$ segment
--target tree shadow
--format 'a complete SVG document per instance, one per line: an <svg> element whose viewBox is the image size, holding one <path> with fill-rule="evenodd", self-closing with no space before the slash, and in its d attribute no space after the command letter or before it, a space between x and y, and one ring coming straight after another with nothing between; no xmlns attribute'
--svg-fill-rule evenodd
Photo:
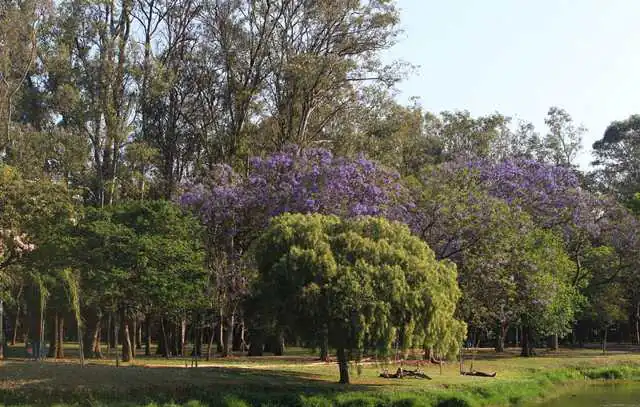
<svg viewBox="0 0 640 407"><path fill-rule="evenodd" d="M369 391L381 386L364 384L339 385L336 367L336 382L330 382L310 373L284 370L223 367L203 367L195 368L161 367L154 368L133 366L119 367L91 364L81 368L78 364L26 361L10 361L0 366L0 399L6 404L31 404L78 403L82 405L101 403L163 403L176 402L181 403L191 400L198 400L215 406L231 396L255 405L276 401L283 405L299 404L300 395L319 395L331 399L341 391Z"/></svg>

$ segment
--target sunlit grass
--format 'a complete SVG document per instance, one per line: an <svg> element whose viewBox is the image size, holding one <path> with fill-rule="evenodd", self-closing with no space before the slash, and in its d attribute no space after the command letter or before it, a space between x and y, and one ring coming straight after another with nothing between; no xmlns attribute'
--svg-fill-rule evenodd
<svg viewBox="0 0 640 407"><path fill-rule="evenodd" d="M27 361L17 356L18 349L12 349L13 358L1 365L0 399L7 404L34 404L73 403L97 405L165 403L173 401L184 403L192 399L207 405L283 405L317 406L330 405L435 405L446 400L457 403L451 405L505 405L548 396L558 390L560 384L591 379L634 379L640 376L640 355L621 352L602 355L597 350L566 350L553 353L541 352L540 356L532 358L519 358L515 348L503 355L496 355L492 350L481 350L465 357L465 369L472 363L475 370L498 373L496 378L460 376L458 362L446 363L441 370L438 365L422 364L422 368L433 380L409 379L386 379L378 377L384 365L370 361L352 370L352 386L337 385L338 371L336 363L321 363L313 352L305 349L289 349L290 355L279 357L269 356L254 358L240 355L229 358L215 358L209 361L199 360L199 368L191 368L191 357L170 359L138 355L132 365L122 364L116 369L113 351L110 358L92 362L83 369L76 358L77 344L66 344L66 360ZM398 365L392 363L386 367L393 372ZM418 361L405 362L412 369Z"/></svg>

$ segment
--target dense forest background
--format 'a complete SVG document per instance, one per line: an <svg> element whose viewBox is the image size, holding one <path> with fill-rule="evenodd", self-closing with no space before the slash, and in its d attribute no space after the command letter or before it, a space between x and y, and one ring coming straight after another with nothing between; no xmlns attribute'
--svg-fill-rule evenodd
<svg viewBox="0 0 640 407"><path fill-rule="evenodd" d="M424 270L442 267L442 273L430 277L439 290L427 290L432 310L423 335L414 336L416 319L386 315L396 328L386 341L404 349L421 348L427 357L447 357L451 343L490 344L501 352L507 343L520 344L524 356L533 354L534 345L557 347L561 340L574 345L613 338L640 344L640 265L637 216L640 209L640 116L616 118L593 148L594 171L582 172L575 163L584 130L564 109L550 106L543 130L497 113L476 118L466 111L425 112L418 102L406 106L396 102L394 86L412 71L407 63L384 64L380 57L399 37L398 9L393 0L63 0L59 1L7 0L0 5L0 298L3 308L0 348L6 342L50 343L49 357L64 357L64 339L79 339L87 357L102 357L101 342L122 347L122 359L131 360L136 346L170 357L190 352L209 357L248 349L250 354L284 353L286 343L317 347L324 359L337 340L319 315L308 315L306 329L294 329L282 315L295 310L297 292L280 286L275 297L265 276L278 268L267 259L283 247L269 220L284 213L335 215L366 236L368 228L352 220L367 215L394 221L374 224L413 253L431 253L435 261ZM329 230L325 220L280 220L293 228ZM374 332L374 314L346 327L355 331ZM345 348L376 348L373 334ZM371 312L347 302L339 312ZM455 263L456 288L437 276L452 276ZM357 253L375 258L385 247ZM410 238L396 225L403 224L414 234ZM416 237L431 249L417 248ZM408 254L401 263L415 265Z"/></svg>

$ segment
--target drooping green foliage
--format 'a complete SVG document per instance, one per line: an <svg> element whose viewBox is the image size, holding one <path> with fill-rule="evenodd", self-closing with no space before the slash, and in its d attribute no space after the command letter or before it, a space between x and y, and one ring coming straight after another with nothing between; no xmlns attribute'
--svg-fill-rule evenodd
<svg viewBox="0 0 640 407"><path fill-rule="evenodd" d="M388 352L400 331L404 331L406 347L426 345L435 347L444 355L456 354L465 332L465 324L453 317L460 294L456 279L455 267L451 262L438 262L428 246L412 235L406 226L379 218L365 217L352 220L341 220L335 216L286 214L273 219L269 227L255 244L254 255L258 271L254 294L279 324L308 339L313 339L326 328L330 345L357 358L364 349L377 349L383 353ZM341 381L348 382L348 377L341 368ZM346 363L344 352L342 363Z"/></svg>

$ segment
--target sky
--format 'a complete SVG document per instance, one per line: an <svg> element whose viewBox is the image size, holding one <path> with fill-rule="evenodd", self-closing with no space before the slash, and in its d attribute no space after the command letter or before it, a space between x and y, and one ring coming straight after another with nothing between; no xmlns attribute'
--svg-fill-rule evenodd
<svg viewBox="0 0 640 407"><path fill-rule="evenodd" d="M568 111L576 123L586 126L587 132L583 137L584 150L577 160L583 169L588 169L592 143L601 138L608 124L640 112L640 0L397 0L401 13L401 34L398 43L384 56L387 60L400 59L418 66L415 72L399 85L401 101L405 102L415 95L426 111L437 112L448 110L469 110L474 116L495 112L532 122L541 134L545 133L544 118L550 106L558 106Z"/></svg>

